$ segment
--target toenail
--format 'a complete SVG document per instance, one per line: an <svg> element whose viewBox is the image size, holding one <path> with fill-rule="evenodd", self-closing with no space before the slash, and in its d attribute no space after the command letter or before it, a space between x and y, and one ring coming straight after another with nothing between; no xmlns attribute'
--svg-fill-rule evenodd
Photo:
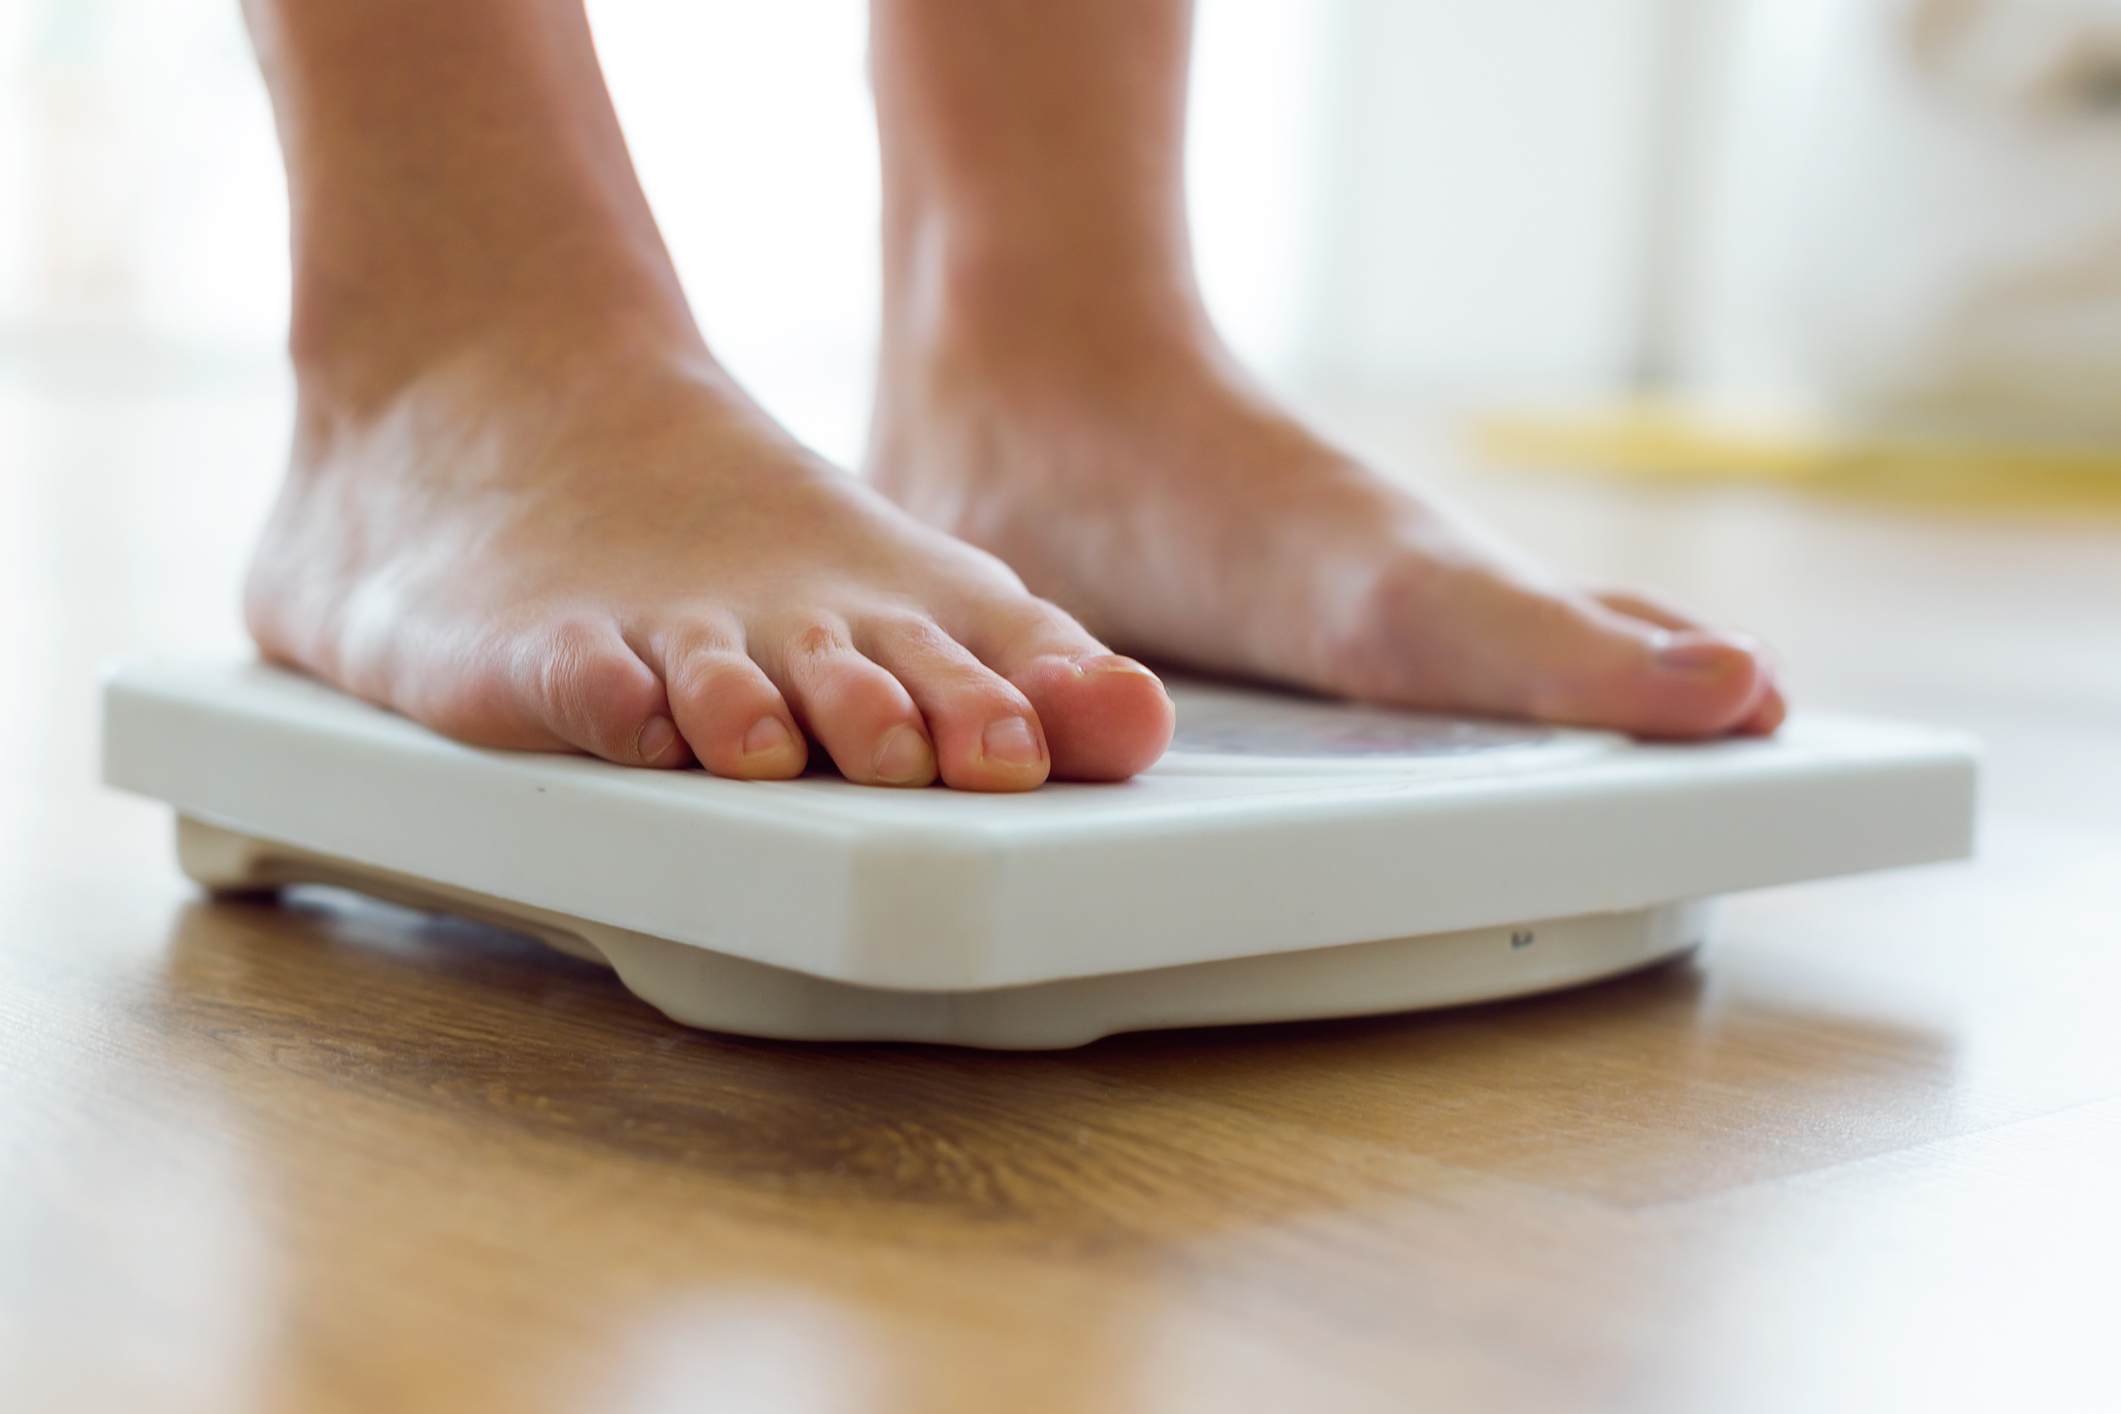
<svg viewBox="0 0 2121 1414"><path fill-rule="evenodd" d="M771 753L785 748L792 738L785 724L777 716L769 715L758 720L745 734L741 743L742 752L746 757Z"/></svg>
<svg viewBox="0 0 2121 1414"><path fill-rule="evenodd" d="M666 717L658 715L648 720L637 733L635 749L638 758L643 762L653 762L662 756L674 742L677 734L673 723Z"/></svg>
<svg viewBox="0 0 2121 1414"><path fill-rule="evenodd" d="M929 744L916 728L906 725L895 730L880 747L875 758L875 775L882 783L897 785L925 783L934 776L933 754Z"/></svg>
<svg viewBox="0 0 2121 1414"><path fill-rule="evenodd" d="M1039 763L1043 755L1036 736L1028 722L1022 717L1011 716L996 720L988 725L982 736L982 754L986 759L1017 766L1031 766Z"/></svg>
<svg viewBox="0 0 2121 1414"><path fill-rule="evenodd" d="M1732 646L1712 639L1672 643L1658 650L1655 661L1660 669L1671 672L1693 674L1713 673L1728 670L1734 654Z"/></svg>
<svg viewBox="0 0 2121 1414"><path fill-rule="evenodd" d="M1096 660L1090 664L1080 665L1085 676L1100 674L1126 674L1143 676L1160 683L1160 679L1143 665L1129 658L1114 656Z"/></svg>

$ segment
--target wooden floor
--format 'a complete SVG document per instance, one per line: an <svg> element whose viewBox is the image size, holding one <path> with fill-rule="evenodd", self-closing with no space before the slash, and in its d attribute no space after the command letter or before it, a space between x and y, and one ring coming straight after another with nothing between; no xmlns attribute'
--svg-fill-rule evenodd
<svg viewBox="0 0 2121 1414"><path fill-rule="evenodd" d="M1980 861L1736 898L1701 958L1568 995L1424 1016L1129 1038L1051 1056L758 1044L678 1029L601 973L512 936L321 895L276 905L203 903L174 872L162 811L93 784L94 664L118 649L234 643L229 596L287 416L274 375L144 367L0 387L0 1407L10 1410L951 1411L2095 1409L2121 1399L2121 524L1991 521L1740 491L1668 492L1536 479L1461 478L1459 493L1577 572L1646 583L1757 627L1783 647L1800 701L1963 723L1990 742ZM1351 433L1421 461L1429 445L1388 419L1348 420Z"/></svg>

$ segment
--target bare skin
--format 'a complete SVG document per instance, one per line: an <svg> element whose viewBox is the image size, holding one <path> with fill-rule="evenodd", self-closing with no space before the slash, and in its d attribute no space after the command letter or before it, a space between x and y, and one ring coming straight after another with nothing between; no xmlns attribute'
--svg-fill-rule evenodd
<svg viewBox="0 0 2121 1414"><path fill-rule="evenodd" d="M1032 587L1120 646L1158 658L1396 704L1514 714L1677 738L1774 729L1785 712L1769 661L1749 638L1708 630L1637 595L1594 596L1553 579L1442 507L1413 495L1329 444L1281 409L1233 363L1208 321L1193 280L1181 156L1191 0L1073 0L1065 5L873 0L872 41L886 184L884 353L869 472L875 483L927 520L1006 559Z"/></svg>
<svg viewBox="0 0 2121 1414"><path fill-rule="evenodd" d="M802 771L813 744L855 782L1022 791L1052 778L1117 780L1148 766L1169 742L1172 708L1153 675L1105 646L1389 701L1521 713L1680 737L1772 728L1782 710L1767 665L1749 646L1633 600L1604 604L1542 578L1440 511L1397 491L1278 411L1230 362L1201 313L1187 255L1178 158L1188 14L1180 0L1092 0L1056 6L877 0L873 41L887 180L887 314L871 488L820 461L770 420L713 359L693 323L626 156L579 6L569 0L249 0L286 155L294 215L297 438L292 468L253 565L245 607L262 650L466 741L769 780Z"/></svg>
<svg viewBox="0 0 2121 1414"><path fill-rule="evenodd" d="M701 342L631 171L579 7L560 0L256 0L250 16L272 89L293 194L298 431L292 469L253 563L245 607L262 650L465 741L509 748L581 750L634 766L701 764L720 775L780 779L802 771L813 742L858 783L1022 791L1049 777L1124 778L1155 760L1170 737L1172 710L1156 678L1029 593L1003 563L919 522L800 446L742 393Z"/></svg>

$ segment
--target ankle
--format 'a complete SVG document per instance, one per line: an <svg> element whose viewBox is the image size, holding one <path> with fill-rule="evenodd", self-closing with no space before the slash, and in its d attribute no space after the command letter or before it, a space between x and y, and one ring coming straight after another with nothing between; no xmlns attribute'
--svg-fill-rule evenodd
<svg viewBox="0 0 2121 1414"><path fill-rule="evenodd" d="M975 211L957 210L886 223L883 332L886 357L936 357L958 352L981 360L997 372L1022 362L1049 367L1055 360L1132 365L1214 345L1216 341L1185 252L1113 232L1072 231Z"/></svg>
<svg viewBox="0 0 2121 1414"><path fill-rule="evenodd" d="M538 288L536 282L491 280L482 289L426 275L344 282L297 272L288 348L303 403L353 413L378 408L445 367L479 368L490 374L512 373L534 379L575 361L641 357L706 359L704 346L680 296L651 279L568 280Z"/></svg>

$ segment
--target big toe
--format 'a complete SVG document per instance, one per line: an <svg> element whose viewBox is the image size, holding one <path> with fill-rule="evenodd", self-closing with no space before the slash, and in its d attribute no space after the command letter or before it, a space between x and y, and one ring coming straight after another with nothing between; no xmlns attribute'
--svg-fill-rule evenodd
<svg viewBox="0 0 2121 1414"><path fill-rule="evenodd" d="M1738 735L1772 735L1788 717L1788 707L1779 680L1779 672L1772 654L1752 639L1738 640L1754 657L1766 680L1759 698L1748 715L1730 729ZM1621 590L1598 593L1596 602L1628 619L1678 633L1694 632L1716 637L1705 624L1669 604L1637 592Z"/></svg>
<svg viewBox="0 0 2121 1414"><path fill-rule="evenodd" d="M1762 648L1744 636L1695 627L1670 628L1644 621L1589 598L1481 572L1458 581L1448 599L1456 613L1431 617L1451 627L1429 640L1438 681L1424 684L1425 705L1467 706L1498 710L1560 723L1620 730L1644 737L1687 739L1762 728L1777 711L1773 670Z"/></svg>
<svg viewBox="0 0 2121 1414"><path fill-rule="evenodd" d="M1652 630L1644 636L1629 626L1596 629L1622 640L1612 648L1613 663L1592 685L1583 704L1606 724L1649 737L1690 738L1718 735L1746 728L1764 717L1765 699L1774 691L1771 673L1758 646L1741 636L1705 630Z"/></svg>

